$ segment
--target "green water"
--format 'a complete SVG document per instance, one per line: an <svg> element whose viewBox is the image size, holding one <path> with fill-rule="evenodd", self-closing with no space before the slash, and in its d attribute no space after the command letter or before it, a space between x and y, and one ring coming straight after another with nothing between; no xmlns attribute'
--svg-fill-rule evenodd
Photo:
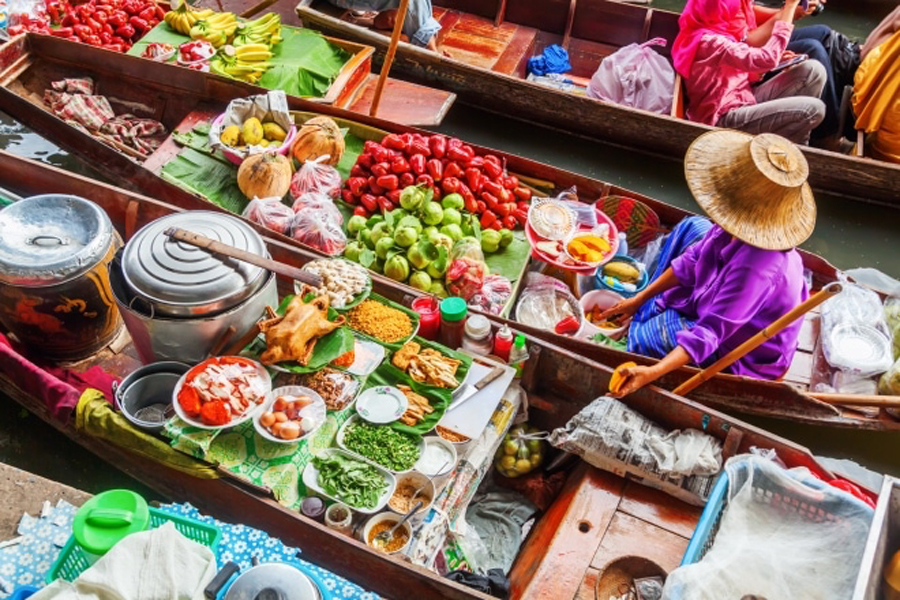
<svg viewBox="0 0 900 600"><path fill-rule="evenodd" d="M681 163L581 139L457 104L439 130L484 146L494 147L625 187L686 209L697 210L684 182ZM0 398L0 460L92 492L131 483L129 479L62 437L37 419L21 413L9 399ZM897 212L818 194L819 215L815 233L804 247L822 255L841 269L870 265L900 279L900 254L897 250ZM893 451L898 435L807 427L783 421L752 419L753 423L805 445L816 454L854 460L871 469L900 476L900 457ZM0 148L90 176L92 171L77 160L0 112ZM849 0L832 0L822 17L805 22L825 22L860 39L896 4L892 2L861 2ZM678 9L683 0L656 0L653 7Z"/></svg>

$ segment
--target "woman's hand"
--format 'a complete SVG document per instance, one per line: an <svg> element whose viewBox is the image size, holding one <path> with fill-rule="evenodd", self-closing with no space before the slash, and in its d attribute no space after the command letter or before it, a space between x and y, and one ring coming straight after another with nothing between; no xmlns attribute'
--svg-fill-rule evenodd
<svg viewBox="0 0 900 600"><path fill-rule="evenodd" d="M798 19L816 14L820 4L824 6L826 0L808 0L808 5L807 10L803 11L802 7L798 6L795 13L795 19Z"/></svg>
<svg viewBox="0 0 900 600"><path fill-rule="evenodd" d="M661 375L656 365L652 366L639 366L623 368L619 372L622 378L616 393L609 393L609 396L616 398L621 398L632 393L653 382Z"/></svg>
<svg viewBox="0 0 900 600"><path fill-rule="evenodd" d="M641 306L642 302L636 297L632 297L621 301L599 314L599 319L610 321L620 324L633 316Z"/></svg>
<svg viewBox="0 0 900 600"><path fill-rule="evenodd" d="M799 56L795 53L789 50L785 50L782 55L780 62L782 63L787 62Z"/></svg>

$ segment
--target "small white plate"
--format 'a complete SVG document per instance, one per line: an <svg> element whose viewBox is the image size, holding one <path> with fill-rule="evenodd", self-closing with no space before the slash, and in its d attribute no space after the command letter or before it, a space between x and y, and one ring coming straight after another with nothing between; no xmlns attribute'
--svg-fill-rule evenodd
<svg viewBox="0 0 900 600"><path fill-rule="evenodd" d="M377 386L364 391L359 396L356 403L356 411L362 418L371 423L384 424L396 421L405 413L408 407L408 400L400 389L390 386Z"/></svg>

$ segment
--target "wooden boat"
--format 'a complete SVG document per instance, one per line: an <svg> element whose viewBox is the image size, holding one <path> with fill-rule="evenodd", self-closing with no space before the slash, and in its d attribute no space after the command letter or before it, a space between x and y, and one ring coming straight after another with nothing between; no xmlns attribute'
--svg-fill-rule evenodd
<svg viewBox="0 0 900 600"><path fill-rule="evenodd" d="M610 0L583 0L579 2L535 2L531 0L437 0L434 15L443 27L438 41L452 56L442 56L404 42L399 45L393 68L410 79L443 87L458 94L461 100L484 109L634 149L680 159L693 139L711 128L671 115L662 115L597 101L580 94L565 92L527 80L526 61L551 44L563 44L569 51L573 80L585 84L601 60L623 46L660 37L667 40L669 49L678 31L676 13ZM803 148L810 165L810 183L815 189L899 208L900 165L836 153L815 148ZM352 24L339 18L344 11L325 0L300 0L295 9L304 25L334 36L368 44L384 54L389 42L387 34ZM241 7L252 0L232 0L229 5ZM214 0L202 0L209 6Z"/></svg>
<svg viewBox="0 0 900 600"><path fill-rule="evenodd" d="M0 97L6 112L119 181L126 187L184 208L216 208L205 199L161 178L157 173L179 149L171 138L146 160L128 156L84 131L70 126L46 110L41 96L52 81L66 77L91 75L102 93L114 99L114 106L143 107L170 130L186 131L220 113L228 100L247 94L246 86L233 81L105 51L52 37L28 35L0 47ZM784 382L778 383L721 374L694 392L691 397L711 406L809 423L869 429L899 429L900 423L882 410L863 411L837 408L806 395L814 365L816 332L812 319L804 329L801 350ZM505 158L510 171L536 182L553 182L548 185L563 191L575 185L582 199L590 201L611 195L632 197L656 211L663 225L669 228L690 213L607 183L502 152L479 147L478 153L492 152ZM628 359L645 362L650 361L585 341L559 335L507 321L513 328L541 338L603 364L616 365ZM385 131L407 132L415 129L292 98L290 108L327 114L359 127L374 137ZM804 252L803 257L816 289L836 279L835 268L819 256ZM694 372L689 368L667 375L659 384L672 390ZM269 231L265 234L295 245L295 241ZM396 284L410 296L421 292Z"/></svg>
<svg viewBox="0 0 900 600"><path fill-rule="evenodd" d="M701 510L639 484L580 464L567 472L565 486L527 538L510 575L513 598L592 598L594 585L609 563L625 556L645 556L669 571L678 565ZM301 547L305 559L310 560L388 598L442 598L451 599L490 598L403 561L377 552L281 506L269 497L224 473L220 479L198 479L88 434L71 423L53 420L47 406L29 390L29 377L9 361L0 361L0 384L13 399L98 456L173 500L190 502L222 519L246 523ZM529 340L532 354L521 383L529 394L530 422L545 429L563 425L570 417L607 389L611 369L536 339ZM0 151L0 185L25 196L43 193L65 193L87 197L101 206L126 240L143 225L180 208ZM694 428L706 431L722 441L726 456L747 451L752 447L771 448L790 466L805 466L825 478L833 476L805 448L693 402L654 388L647 388L626 399L630 406L667 428ZM64 366L77 372L97 365L113 375L123 376L137 366L135 351L126 338L84 361ZM272 258L298 266L318 256L278 240L267 240ZM402 302L405 291L376 277L374 291Z"/></svg>

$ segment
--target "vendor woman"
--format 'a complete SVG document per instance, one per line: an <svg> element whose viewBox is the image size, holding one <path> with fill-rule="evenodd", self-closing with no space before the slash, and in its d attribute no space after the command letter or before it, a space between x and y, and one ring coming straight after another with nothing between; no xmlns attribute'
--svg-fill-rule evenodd
<svg viewBox="0 0 900 600"><path fill-rule="evenodd" d="M773 134L752 135L730 130L719 130L701 135L690 147L685 158L686 179L693 195L713 223L699 217L688 218L675 227L663 247L654 280L645 290L605 311L601 317L621 321L632 316L627 343L628 351L661 359L656 365L625 368L618 396L628 394L685 365L708 366L808 298L802 260L796 248L813 232L817 208L806 180L809 168L801 152L790 141ZM775 381L787 372L795 352L802 322L801 318L731 365L731 373Z"/></svg>

